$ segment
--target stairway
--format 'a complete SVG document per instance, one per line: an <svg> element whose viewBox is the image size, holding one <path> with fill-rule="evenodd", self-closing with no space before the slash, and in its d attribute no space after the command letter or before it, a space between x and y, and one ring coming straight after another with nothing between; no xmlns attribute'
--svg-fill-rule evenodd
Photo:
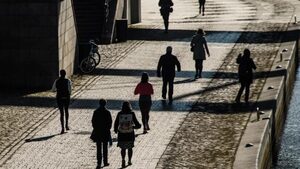
<svg viewBox="0 0 300 169"><path fill-rule="evenodd" d="M104 25L105 13L105 0L73 0L73 2L75 13L77 29L78 41L80 43L86 43L91 39L99 39L101 42L101 36Z"/></svg>

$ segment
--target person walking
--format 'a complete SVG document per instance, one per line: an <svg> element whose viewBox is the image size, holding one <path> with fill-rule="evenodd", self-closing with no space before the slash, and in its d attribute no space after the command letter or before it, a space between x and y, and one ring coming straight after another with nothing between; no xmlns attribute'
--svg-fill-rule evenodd
<svg viewBox="0 0 300 169"><path fill-rule="evenodd" d="M173 87L175 75L175 66L177 66L177 71L179 72L181 71L181 67L180 63L177 58L177 57L172 54L172 47L170 46L169 45L166 49L166 54L162 55L159 60L157 68L157 76L160 77L162 72L163 87L162 88L162 98L165 99L166 99L167 87L168 84L169 86L168 96L169 98L169 104L172 104L173 98Z"/></svg>
<svg viewBox="0 0 300 169"><path fill-rule="evenodd" d="M118 142L117 146L121 148L122 165L122 169L126 167L125 161L126 151L127 148L128 152L128 165L132 165L132 161L131 161L133 153L132 147L133 148L134 147L135 135L134 129L139 129L141 126L136 117L134 112L133 112L130 104L128 101L124 101L122 105L122 109L117 115L114 125L114 132L118 134Z"/></svg>
<svg viewBox="0 0 300 169"><path fill-rule="evenodd" d="M108 159L108 143L109 141L111 145L111 135L110 130L112 126L112 121L111 112L105 107L107 102L103 99L99 99L99 108L96 109L93 114L92 121L92 125L93 129L92 133L91 138L95 143L96 141L97 153L97 168L95 169L100 169L101 167L102 161L102 157L103 159L104 166L109 166ZM103 150L103 155L102 153Z"/></svg>
<svg viewBox="0 0 300 169"><path fill-rule="evenodd" d="M239 77L239 81L241 85L237 95L236 100L235 98L236 103L240 103L240 99L242 94L245 88L245 102L248 104L250 88L250 86L253 81L253 73L252 69L256 70L256 66L252 58L250 58L250 50L246 48L243 53L243 57L242 54L239 54L237 59L235 63L239 64L238 73Z"/></svg>
<svg viewBox="0 0 300 169"><path fill-rule="evenodd" d="M193 58L195 61L195 68L196 70L195 79L200 78L202 77L203 63L204 60L206 60L206 52L209 58L210 54L210 53L208 48L206 39L204 35L205 35L205 33L203 29L198 29L196 35L194 35L190 44L191 48L191 50L193 53Z"/></svg>
<svg viewBox="0 0 300 169"><path fill-rule="evenodd" d="M205 4L206 0L198 0L199 2L199 14L201 14L201 9L202 11L202 16L204 16L205 8Z"/></svg>
<svg viewBox="0 0 300 169"><path fill-rule="evenodd" d="M141 81L136 87L134 91L134 93L135 95L140 94L139 101L139 105L142 117L142 121L144 129L144 132L142 133L146 134L148 129L149 130L150 130L149 125L149 113L152 105L151 96L154 92L153 91L153 86L147 81L149 81L149 77L148 73L144 72L142 74Z"/></svg>
<svg viewBox="0 0 300 169"><path fill-rule="evenodd" d="M169 21L169 16L172 11L173 13L173 9L172 6L174 5L172 1L173 0L159 0L159 4L158 4L160 8L160 13L163 19L164 23L165 31L163 32L168 33Z"/></svg>
<svg viewBox="0 0 300 169"><path fill-rule="evenodd" d="M61 133L62 135L65 131L66 130L64 129L69 130L68 120L69 118L69 112L68 110L70 101L70 97L72 88L72 84L71 80L70 80L65 77L66 75L66 71L62 69L61 71L60 69L60 77L54 81L52 88L52 91L57 92L56 97L57 103L60 113L61 131ZM65 115L65 119L66 123L64 126L64 117ZM65 126L65 128L63 127Z"/></svg>

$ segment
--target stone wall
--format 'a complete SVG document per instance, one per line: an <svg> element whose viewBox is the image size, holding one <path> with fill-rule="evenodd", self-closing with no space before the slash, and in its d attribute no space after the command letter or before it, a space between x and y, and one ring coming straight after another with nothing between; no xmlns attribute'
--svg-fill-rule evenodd
<svg viewBox="0 0 300 169"><path fill-rule="evenodd" d="M2 90L7 88L14 89L20 88L21 89L28 89L49 88L58 74L60 68L66 68L68 71L68 75L72 73L75 49L76 35L74 25L74 18L72 22L72 15L70 5L71 0L46 0L6 1L4 0L0 2L0 42L0 70L1 82L0 86Z"/></svg>

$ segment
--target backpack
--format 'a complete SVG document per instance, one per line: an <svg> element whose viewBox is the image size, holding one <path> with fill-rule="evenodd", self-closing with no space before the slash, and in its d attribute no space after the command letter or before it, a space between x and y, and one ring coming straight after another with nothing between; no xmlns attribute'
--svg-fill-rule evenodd
<svg viewBox="0 0 300 169"><path fill-rule="evenodd" d="M129 133L133 132L133 115L131 114L120 114L119 117L119 122L118 131L121 133Z"/></svg>

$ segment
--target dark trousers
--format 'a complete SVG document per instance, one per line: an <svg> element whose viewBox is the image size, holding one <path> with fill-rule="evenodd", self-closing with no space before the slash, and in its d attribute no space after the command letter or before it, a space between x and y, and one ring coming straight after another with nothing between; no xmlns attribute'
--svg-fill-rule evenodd
<svg viewBox="0 0 300 169"><path fill-rule="evenodd" d="M151 107L152 104L151 97L150 95L141 95L139 101L139 105L142 117L142 121L143 123L144 129L147 129L148 128L149 114Z"/></svg>
<svg viewBox="0 0 300 169"><path fill-rule="evenodd" d="M64 117L65 115L66 123L66 128L68 128L68 122L69 114L68 110L70 101L70 98L69 97L66 97L62 98L57 98L57 102L60 112L60 119L62 130L64 130Z"/></svg>
<svg viewBox="0 0 300 169"><path fill-rule="evenodd" d="M164 23L165 29L165 31L168 31L169 21L169 13L164 14L162 15Z"/></svg>
<svg viewBox="0 0 300 169"><path fill-rule="evenodd" d="M206 0L199 0L199 11L201 14L201 10L202 8L202 13L204 13L205 9L205 4Z"/></svg>
<svg viewBox="0 0 300 169"><path fill-rule="evenodd" d="M197 75L201 76L203 68L203 60L201 59L197 59L196 58L195 63L196 76L199 76Z"/></svg>
<svg viewBox="0 0 300 169"><path fill-rule="evenodd" d="M241 82L241 86L239 90L238 94L236 98L236 102L237 100L239 103L242 94L245 88L245 102L248 103L249 95L250 87L250 83Z"/></svg>
<svg viewBox="0 0 300 169"><path fill-rule="evenodd" d="M103 158L104 165L105 164L109 163L108 162L108 142L96 142L97 150L97 162L98 166L101 166L102 158ZM102 152L102 148L103 150L103 155Z"/></svg>
<svg viewBox="0 0 300 169"><path fill-rule="evenodd" d="M170 101L171 100L172 100L173 93L174 77L163 77L163 84L162 91L162 95L165 99L167 91L167 85L169 85L168 97Z"/></svg>

